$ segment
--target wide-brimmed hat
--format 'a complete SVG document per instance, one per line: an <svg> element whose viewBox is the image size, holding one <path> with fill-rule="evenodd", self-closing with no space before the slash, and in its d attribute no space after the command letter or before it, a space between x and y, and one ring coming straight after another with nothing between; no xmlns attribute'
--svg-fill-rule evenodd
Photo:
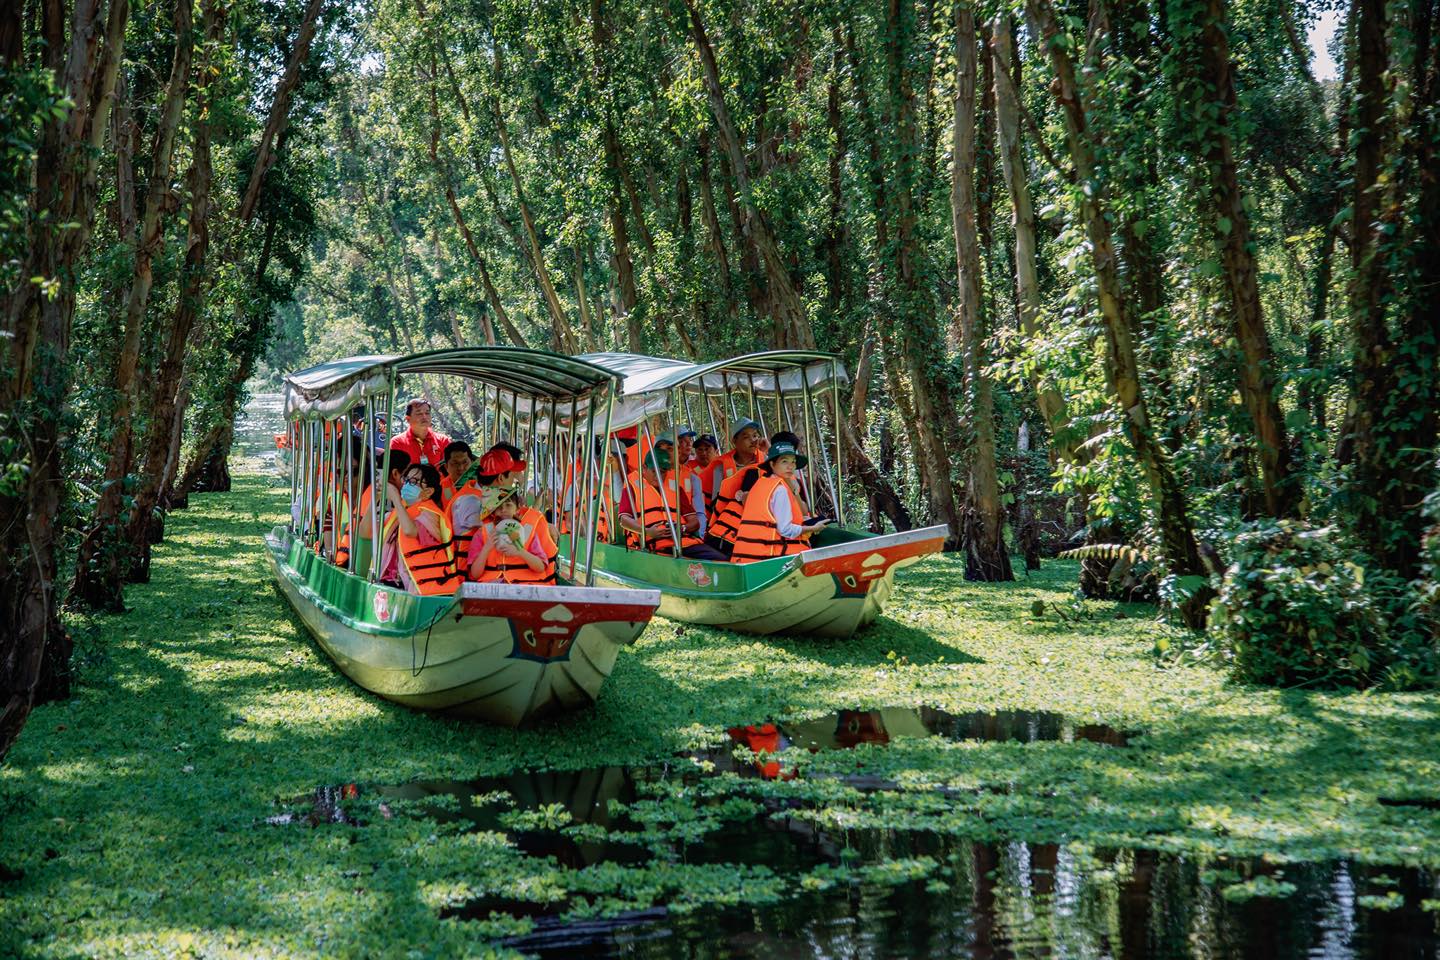
<svg viewBox="0 0 1440 960"><path fill-rule="evenodd" d="M489 476L493 476L503 473L522 471L526 469L526 461L516 459L507 451L503 449L493 449L484 454L480 461L479 474Z"/></svg>
<svg viewBox="0 0 1440 960"><path fill-rule="evenodd" d="M753 428L763 436L763 428L760 423L752 419L748 419L740 422L732 429L731 434L732 440L747 428Z"/></svg>
<svg viewBox="0 0 1440 960"><path fill-rule="evenodd" d="M517 492L511 488L495 487L485 487L480 498L480 514L482 518L490 515L505 502L515 498Z"/></svg>
<svg viewBox="0 0 1440 960"><path fill-rule="evenodd" d="M772 444L766 457L765 463L770 463L782 456L792 456L796 461L797 468L802 469L808 465L808 458L798 452L793 444L785 442L778 442Z"/></svg>

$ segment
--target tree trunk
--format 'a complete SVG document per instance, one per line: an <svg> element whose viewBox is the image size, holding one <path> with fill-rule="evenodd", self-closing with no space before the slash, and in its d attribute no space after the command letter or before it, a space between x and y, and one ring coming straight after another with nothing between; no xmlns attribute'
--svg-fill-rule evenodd
<svg viewBox="0 0 1440 960"><path fill-rule="evenodd" d="M235 319L240 329L231 340L231 352L238 360L235 370L226 382L218 412L222 428L215 435L214 445L210 449L197 448L191 466L198 465L195 484L206 484L208 488L229 488L228 458L233 440L233 420L238 411L245 383L252 374L265 342L264 332L270 320L270 303L263 301L244 305L243 314ZM266 175L278 155L289 120L291 103L325 0L309 0L287 68L276 89L248 185L238 216L240 229L248 228L263 198ZM259 260L253 273L252 289L260 290L267 270L276 220L270 219L266 225L266 233ZM195 486L177 485L177 494L187 495Z"/></svg>
<svg viewBox="0 0 1440 960"><path fill-rule="evenodd" d="M928 493L937 521L948 526L947 549L955 549L962 544L961 519L951 477L951 455L945 444L946 421L954 422L954 405L950 398L942 354L943 338L935 317L936 306L930 293L933 278L924 277L916 193L919 186L920 131L917 121L910 38L915 35L915 13L910 0L887 0L885 57L888 112L885 118L890 128L893 154L889 160L891 186L887 192L890 233L885 263L898 305L899 344L912 395L917 458L926 464Z"/></svg>
<svg viewBox="0 0 1440 960"><path fill-rule="evenodd" d="M992 32L992 54L995 64L997 139L1002 171L1010 200L1014 236L1015 288L1020 333L1026 340L1033 340L1042 337L1040 312L1041 296L1038 275L1035 221L1028 183L1029 175L1021 144L1018 91L1011 79L1014 25L1008 16L995 20ZM1038 406L1044 417L1057 453L1067 462L1073 458L1076 444L1068 440L1068 415L1065 402L1058 390L1038 379L1035 385Z"/></svg>
<svg viewBox="0 0 1440 960"><path fill-rule="evenodd" d="M532 265L550 316L554 340L568 352L572 351L573 335L567 315L560 303L546 264L533 217L523 191L523 187L513 160L508 130L498 98L491 102L492 112L496 123L504 161L510 177L520 211Z"/></svg>
<svg viewBox="0 0 1440 960"><path fill-rule="evenodd" d="M1255 429L1266 511L1277 518L1293 515L1298 493L1290 462L1290 448L1272 369L1272 353L1263 315L1251 229L1239 181L1229 119L1238 106L1228 50L1228 22L1225 0L1207 0L1198 48L1204 79L1220 109L1218 119L1202 134L1212 194L1215 228L1220 238L1225 280L1230 297L1234 333L1244 355L1240 373L1240 392Z"/></svg>
<svg viewBox="0 0 1440 960"><path fill-rule="evenodd" d="M830 74L827 83L827 124L832 141L827 160L827 217L822 245L827 283L827 304L833 312L849 301L849 275L843 256L848 237L843 190L843 171L847 150L841 104L842 48L841 30L837 27L832 36L834 51Z"/></svg>
<svg viewBox="0 0 1440 960"><path fill-rule="evenodd" d="M966 580L1005 581L1014 579L1004 535L1005 512L999 494L992 383L985 369L987 362L985 316L982 287L981 258L976 219L976 34L973 9L969 3L957 3L954 9L956 84L953 108L953 153L951 188L952 227L956 253L958 300L954 336L962 349L973 434L967 495Z"/></svg>
<svg viewBox="0 0 1440 960"><path fill-rule="evenodd" d="M277 87L251 170L246 189L239 205L238 218L242 224L248 224L254 217L265 178L278 156L279 145L290 120L290 105L317 28L319 16L326 0L309 0L304 14L284 73Z"/></svg>
<svg viewBox="0 0 1440 960"><path fill-rule="evenodd" d="M1205 571L1191 525L1185 492L1176 476L1166 450L1155 435L1141 384L1135 349L1136 323L1122 296L1103 185L1097 178L1092 141L1073 66L1050 0L1027 0L1026 8L1048 50L1056 78L1051 88L1063 113L1069 150L1078 182L1087 186L1080 203L1097 284L1097 294L1105 331L1107 380L1123 428L1142 466L1154 501L1163 556L1171 573L1188 580L1189 598L1182 603L1179 612L1188 627L1201 628L1211 591L1204 584Z"/></svg>
<svg viewBox="0 0 1440 960"><path fill-rule="evenodd" d="M75 307L75 274L93 225L98 147L104 138L128 13L126 0L112 0L103 28L95 0L76 0L68 46L65 42L65 4L54 2L41 4L38 18L46 43L42 61L73 106L48 117L41 130L33 171L27 247L16 286L4 292L0 304L0 338L8 343L7 376L0 379L0 422L4 423L4 440L25 453L20 463L28 468L17 488L0 496L0 545L7 562L0 576L0 620L6 637L0 644L0 758L4 757L23 727L33 705L68 694L71 642L57 615L57 526L65 488L61 472L61 411L68 389L68 349ZM35 276L59 284L54 296L40 296Z"/></svg>
<svg viewBox="0 0 1440 960"><path fill-rule="evenodd" d="M1419 506L1436 484L1434 454L1440 421L1440 313L1434 302L1440 287L1440 258L1435 248L1440 226L1440 186L1436 182L1436 143L1440 136L1440 51L1434 31L1440 14L1433 0L1417 3L1397 14L1395 56L1388 50L1387 6L1378 0L1358 0L1352 256L1353 264L1350 309L1354 343L1351 410L1354 466L1353 494L1358 532L1369 554L1406 580L1421 573L1421 540L1427 522Z"/></svg>
<svg viewBox="0 0 1440 960"><path fill-rule="evenodd" d="M814 349L815 341L804 305L769 225L755 203L742 144L727 104L715 54L699 12L693 0L685 0L691 35L701 62L703 80L723 152L727 158L737 188L741 218L741 232L753 249L764 277L766 298L772 306L775 320L786 332L792 345L804 349Z"/></svg>
<svg viewBox="0 0 1440 960"><path fill-rule="evenodd" d="M126 534L136 566L127 573L133 582L148 582L152 515L164 485L178 410L179 387L191 334L202 314L209 283L207 260L209 249L212 175L209 108L210 104L211 52L218 44L226 15L218 0L207 0L204 15L206 42L197 77L195 96L197 106L192 161L185 180L190 200L186 248L179 295L166 334L164 350L154 373L142 467Z"/></svg>
<svg viewBox="0 0 1440 960"><path fill-rule="evenodd" d="M78 549L70 600L96 610L123 611L124 559L121 546L124 482L131 469L133 453L133 420L135 380L141 346L141 331L153 283L153 262L162 250L166 226L165 211L172 191L171 176L176 132L183 116L189 86L193 48L191 0L177 0L173 5L174 50L171 69L152 144L151 173L138 234L125 237L134 243L133 274L125 304L122 343L117 357L113 379L115 402L109 424L110 437L100 496L90 525Z"/></svg>
<svg viewBox="0 0 1440 960"><path fill-rule="evenodd" d="M490 276L487 262L477 245L459 204L448 169L441 161L438 152L440 136L440 124L435 82L429 84L429 108L431 127L428 148L432 165L442 184L447 206L469 254L480 274L486 301L515 346L526 347L527 343L508 315ZM392 229L398 242L404 244L398 230L394 230L392 217ZM457 97L457 101L468 114L464 99ZM432 57L432 74L434 69L434 61Z"/></svg>

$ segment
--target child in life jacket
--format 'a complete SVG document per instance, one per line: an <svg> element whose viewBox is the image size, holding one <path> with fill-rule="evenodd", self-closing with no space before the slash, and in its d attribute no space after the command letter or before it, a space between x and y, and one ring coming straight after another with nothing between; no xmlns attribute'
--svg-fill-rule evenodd
<svg viewBox="0 0 1440 960"><path fill-rule="evenodd" d="M486 488L481 512L482 524L471 542L468 567L470 579L480 582L502 582L515 584L554 585L556 581L556 558L558 550L551 537L548 524L543 515L533 508L521 507L514 491L501 488Z"/></svg>

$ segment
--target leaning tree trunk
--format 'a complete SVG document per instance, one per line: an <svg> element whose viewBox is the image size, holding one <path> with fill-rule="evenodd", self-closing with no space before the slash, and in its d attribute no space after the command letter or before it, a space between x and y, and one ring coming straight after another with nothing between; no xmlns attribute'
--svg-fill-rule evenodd
<svg viewBox="0 0 1440 960"><path fill-rule="evenodd" d="M992 383L987 371L985 316L981 279L981 259L976 220L975 172L976 168L976 35L973 8L967 1L955 4L956 82L953 109L953 153L951 195L952 226L957 260L958 303L956 313L956 334L963 354L973 440L970 461L965 546L967 580L1006 581L1014 579L1004 535L1005 514L999 491Z"/></svg>
<svg viewBox="0 0 1440 960"><path fill-rule="evenodd" d="M766 301L771 305L775 321L787 331L796 347L814 349L815 343L804 303L789 271L772 230L755 202L743 146L727 102L714 50L696 4L691 0L685 0L690 26L690 33L701 62L702 78L720 141L738 191L741 232L753 249L766 285Z"/></svg>
<svg viewBox="0 0 1440 960"><path fill-rule="evenodd" d="M67 47L64 3L41 3L37 17L44 36L53 40L43 51L43 65L72 106L49 115L41 129L32 172L27 246L16 285L0 294L0 362L0 416L4 439L23 451L24 480L0 496L0 547L6 559L0 589L0 759L8 752L35 704L68 694L71 642L57 616L57 524L65 489L61 469L61 409L68 390L68 349L74 315L76 273L92 229L96 187L96 162L106 129L128 17L127 0L112 0L102 26L101 10L95 0L78 0L69 23L73 26ZM20 4L10 4L0 12L0 34L19 38ZM14 43L1 53L3 69L24 69L22 45ZM59 284L53 296L41 296L35 276Z"/></svg>
<svg viewBox="0 0 1440 960"><path fill-rule="evenodd" d="M1270 343L1264 320L1252 234L1238 174L1229 121L1237 106L1227 35L1229 26L1225 0L1206 0L1203 26L1197 38L1202 75L1220 109L1214 124L1201 124L1213 204L1213 222L1220 240L1225 282L1230 298L1233 332L1241 348L1240 392L1255 429L1266 511L1277 518L1293 514L1298 499L1284 417L1279 405Z"/></svg>
<svg viewBox="0 0 1440 960"><path fill-rule="evenodd" d="M191 465L200 464L191 485L176 485L176 495L185 497L199 486L229 489L228 459L233 440L233 419L238 412L245 382L252 375L265 341L264 331L269 322L269 302L243 304L242 314L235 319L240 331L232 341L232 355L238 357L238 363L224 386L218 412L224 427L205 436L214 437L213 446L195 449ZM249 228L259 208L268 172L277 158L289 124L291 103L314 37L325 0L309 0L284 73L275 91L245 194L238 212L236 229L242 231ZM275 226L274 218L268 221L259 261L252 276L251 290L261 291L268 264Z"/></svg>
<svg viewBox="0 0 1440 960"><path fill-rule="evenodd" d="M176 133L182 119L189 87L193 48L191 0L177 0L173 5L174 49L172 67L155 132L151 154L152 168L138 234L132 238L135 244L132 277L125 305L122 343L116 361L113 385L117 396L109 424L110 437L100 496L93 519L78 549L70 599L92 609L123 611L124 556L123 543L124 482L132 466L135 379L141 347L141 332L153 284L153 261L162 251L167 223L165 209L172 190L171 175Z"/></svg>
<svg viewBox="0 0 1440 960"><path fill-rule="evenodd" d="M1064 117L1068 146L1078 183L1085 185L1079 199L1097 286L1097 295L1105 333L1107 379L1118 416L1144 472L1154 503L1163 555L1169 571L1195 585L1179 611L1186 625L1198 629L1203 625L1210 592L1201 579L1206 575L1189 516L1186 494L1153 427L1141 383L1136 354L1137 326L1121 292L1104 188L1097 175L1092 138L1073 63L1050 0L1027 0L1026 8L1048 52L1056 78L1051 88Z"/></svg>
<svg viewBox="0 0 1440 960"><path fill-rule="evenodd" d="M133 582L148 582L152 539L151 520L166 478L178 410L177 399L190 337L202 313L208 282L207 264L211 207L210 197L212 178L209 108L210 104L211 52L218 43L225 15L217 0L207 0L204 16L206 48L196 84L197 119L195 123L193 153L186 180L190 202L185 256L181 273L181 288L166 334L165 346L154 375L142 469L126 533L134 563L128 575Z"/></svg>

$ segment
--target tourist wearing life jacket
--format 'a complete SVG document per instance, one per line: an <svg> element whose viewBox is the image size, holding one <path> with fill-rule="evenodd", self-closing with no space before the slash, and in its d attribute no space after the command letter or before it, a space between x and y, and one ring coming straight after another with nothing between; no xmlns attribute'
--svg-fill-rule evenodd
<svg viewBox="0 0 1440 960"><path fill-rule="evenodd" d="M519 449L503 442L491 448L460 477L456 493L447 507L447 517L453 533L456 555L465 567L465 558L469 556L474 536L483 520L482 503L486 491L492 488L520 491L527 463L518 459Z"/></svg>
<svg viewBox="0 0 1440 960"><path fill-rule="evenodd" d="M703 532L708 529L706 502L702 485L691 464L695 431L683 426L678 432L665 431L654 440L655 447L666 449L670 454L672 466L665 474L664 481L667 486L683 490L689 495L698 519L697 530Z"/></svg>
<svg viewBox="0 0 1440 960"><path fill-rule="evenodd" d="M364 494L362 487L370 471L369 458L364 447L363 438L355 437L351 447L350 469L347 476L342 475L340 479L340 503L339 522L329 534L331 541L326 549L337 566L348 568L350 561L350 546L355 512L352 508L351 491L355 490L362 503Z"/></svg>
<svg viewBox="0 0 1440 960"><path fill-rule="evenodd" d="M624 458L627 447L635 442L612 436L608 442L598 436L594 442L594 457L588 481L583 471L572 468L568 470L561 493L557 526L562 534L570 533L570 518L573 510L577 518L577 524L583 531L588 524L591 506L596 500L596 542L610 543L611 531L618 528L616 507L621 497L626 477ZM587 502L584 498L587 492L594 498Z"/></svg>
<svg viewBox="0 0 1440 960"><path fill-rule="evenodd" d="M463 441L452 441L445 446L443 453L442 492L442 505L448 506L457 491L457 486L469 470L473 462L473 455L468 444Z"/></svg>
<svg viewBox="0 0 1440 960"><path fill-rule="evenodd" d="M746 493L757 479L762 459L757 449L763 439L759 424L751 419L739 422L732 432L733 449L717 459L712 475L716 487L706 539L710 546L728 557L733 549Z"/></svg>
<svg viewBox="0 0 1440 960"><path fill-rule="evenodd" d="M619 510L619 523L628 532L627 544L631 549L641 548L662 554L673 554L676 534L680 537L680 554L691 559L725 561L725 556L707 545L696 535L699 529L698 518L688 493L671 485L663 485L661 477L671 469L670 449L658 443L642 461L642 469L628 475Z"/></svg>
<svg viewBox="0 0 1440 960"><path fill-rule="evenodd" d="M797 494L796 471L804 467L808 459L798 453L794 444L778 439L770 445L765 463L765 473L750 490L744 506L732 556L733 563L746 563L796 554L808 549L810 536L825 527L829 521L823 518L805 522L803 508Z"/></svg>
<svg viewBox="0 0 1440 960"><path fill-rule="evenodd" d="M372 543L374 499L373 485L367 485L361 493L356 521L352 528L359 551L355 569L362 573L369 569L373 547ZM380 580L394 582L398 580L398 556L396 536L398 520L394 510L386 510L381 526L382 556L389 560L389 569L382 568ZM389 454L390 467L385 485L397 495L403 482L403 477L411 465L408 455L401 451L391 450ZM348 565L351 537L348 533L341 541L336 557L337 564ZM382 462L385 454L382 449L378 463ZM384 502L392 503L388 493Z"/></svg>
<svg viewBox="0 0 1440 960"><path fill-rule="evenodd" d="M718 490L719 478L718 472L719 464L719 447L716 439L711 433L697 436L694 442L695 461L692 468L700 481L707 508L713 510L714 499Z"/></svg>
<svg viewBox="0 0 1440 960"><path fill-rule="evenodd" d="M440 506L440 478L438 470L429 464L412 464L404 475L404 482L399 492L390 491L393 513L397 519L398 563L401 582L410 592L425 595L454 594L464 579L457 573L450 527Z"/></svg>
<svg viewBox="0 0 1440 960"><path fill-rule="evenodd" d="M550 533L548 522L538 510L520 505L515 491L494 487L487 489L482 501L482 525L473 538L468 560L469 577L476 581L536 585L555 585L557 581L557 547Z"/></svg>

